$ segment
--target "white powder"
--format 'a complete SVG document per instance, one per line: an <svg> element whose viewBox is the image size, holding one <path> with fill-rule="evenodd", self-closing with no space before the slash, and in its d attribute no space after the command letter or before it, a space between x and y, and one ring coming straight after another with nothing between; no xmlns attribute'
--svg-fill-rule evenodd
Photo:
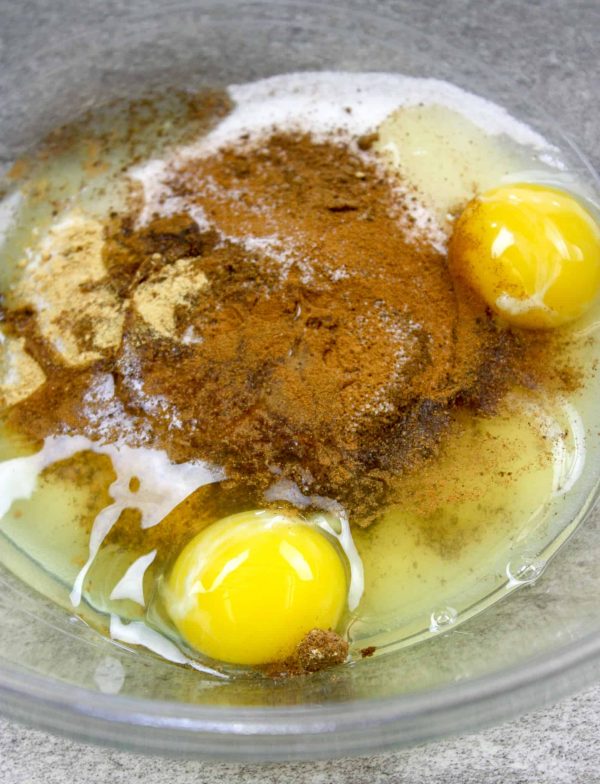
<svg viewBox="0 0 600 784"><path fill-rule="evenodd" d="M189 325L186 329L181 339L181 343L185 345L198 345L203 342L203 338L201 335L197 335L193 327L194 326Z"/></svg>
<svg viewBox="0 0 600 784"><path fill-rule="evenodd" d="M339 130L355 137L373 131L391 112L400 107L422 104L437 104L461 113L489 135L505 134L518 143L546 151L553 149L543 137L511 116L500 106L443 81L381 73L305 72L279 75L251 83L229 86L228 93L237 106L213 131L196 143L183 150L184 155L196 155L215 150L224 145L239 141L240 134L248 133L254 136L270 132L274 126L283 131L309 131L316 135L328 135Z"/></svg>
<svg viewBox="0 0 600 784"><path fill-rule="evenodd" d="M169 168L166 161L154 159L130 169L129 176L143 185L144 204L137 220L138 228L148 224L155 215L166 217L186 211L202 231L211 228L211 224L200 206L191 204L185 199L170 192L166 180L169 173Z"/></svg>
<svg viewBox="0 0 600 784"><path fill-rule="evenodd" d="M142 380L142 369L139 359L132 351L130 346L127 342L123 347L122 355L119 359L118 366L123 385L128 391L134 404L145 413L154 416L160 416L169 421L169 429L176 429L182 427L181 419L176 408L163 395L151 395L146 392Z"/></svg>
<svg viewBox="0 0 600 784"><path fill-rule="evenodd" d="M121 444L126 443L130 446L142 446L151 442L152 438L152 428L148 422L130 415L121 401L115 394L114 379L111 373L98 375L92 382L83 399L83 408L82 412L86 422L85 435L91 439L106 442L113 441L115 432L119 434L116 443Z"/></svg>
<svg viewBox="0 0 600 784"><path fill-rule="evenodd" d="M247 251L263 254L279 264L279 274L282 281L286 279L292 266L296 266L302 273L302 282L307 283L312 279L313 266L311 260L295 247L292 239L286 237L286 241L275 235L263 237L246 236L242 237L227 235L223 235L226 240L242 246Z"/></svg>
<svg viewBox="0 0 600 784"><path fill-rule="evenodd" d="M152 160L131 170L130 175L142 185L145 203L139 221L146 224L153 215L168 215L187 210L202 229L210 228L210 222L200 207L191 210L185 199L171 192L167 183L172 163L210 155L231 144L240 145L240 136L246 135L248 145L276 130L283 132L309 132L318 138L329 137L345 142L375 130L382 121L398 108L419 105L439 105L460 113L488 135L495 136L503 134L519 144L532 148L551 165L560 166L558 151L536 132L510 115L504 108L446 82L381 73L306 72L280 75L250 83L230 86L228 92L235 104L234 109L209 134L178 150L168 160ZM447 235L431 211L418 200L405 200L406 192L399 188L399 199L407 208L413 222L410 230L420 237L426 237L437 250L444 252ZM267 243L266 238L230 237L222 234L222 238L241 243L250 250L264 241L264 251L281 257L283 274L291 261L276 243ZM217 186L207 180L200 186L208 193ZM397 219L405 222L406 215L399 212ZM372 161L372 155L356 151Z"/></svg>

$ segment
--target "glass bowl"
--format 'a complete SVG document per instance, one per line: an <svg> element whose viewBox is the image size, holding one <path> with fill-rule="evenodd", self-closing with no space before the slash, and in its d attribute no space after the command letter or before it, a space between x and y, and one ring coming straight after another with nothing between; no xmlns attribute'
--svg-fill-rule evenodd
<svg viewBox="0 0 600 784"><path fill-rule="evenodd" d="M307 678L276 682L208 683L196 673L114 645L0 569L0 709L8 716L81 739L150 752L231 760L308 759L370 753L474 728L503 719L571 691L600 673L600 565L595 555L600 545L599 516L591 512L598 488L597 445L583 477L565 509L565 526L576 531L537 580L457 627L425 642ZM505 82L445 43L443 34L421 32L410 24L412 11L396 17L323 4L268 2L202 2L162 6L144 13L147 4L137 1L114 18L106 14L81 35L71 36L68 21L43 49L15 45L28 26L15 5L11 18L15 34L0 77L0 156L6 165L55 126L98 103L117 97L136 97L152 89L168 86L224 85L297 70L389 71L445 79L500 103L563 148L573 168L589 182L595 175L578 151L559 134L553 120L530 101L522 80Z"/></svg>

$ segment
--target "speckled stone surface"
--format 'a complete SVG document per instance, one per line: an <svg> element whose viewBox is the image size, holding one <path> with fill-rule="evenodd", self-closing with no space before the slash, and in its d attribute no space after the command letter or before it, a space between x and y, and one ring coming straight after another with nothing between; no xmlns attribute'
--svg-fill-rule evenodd
<svg viewBox="0 0 600 784"><path fill-rule="evenodd" d="M306 764L244 766L156 759L82 745L0 720L0 784L62 784L95 782L161 784L228 782L329 782L436 782L533 784L583 782L600 782L600 687L593 687L553 706L489 730L395 753L360 759ZM525 85L538 102L549 106L567 134L574 138L595 166L600 169L600 111L598 104L600 33L600 4L599 0L427 0L395 2L391 0L349 0L344 4L378 13L410 12L412 25L417 29L442 31L449 44L469 49L485 69L500 69L505 76ZM154 0L37 0L0 0L0 65L19 53L44 44L68 17L72 35L86 29L90 21L98 22L136 7L150 10L164 4Z"/></svg>

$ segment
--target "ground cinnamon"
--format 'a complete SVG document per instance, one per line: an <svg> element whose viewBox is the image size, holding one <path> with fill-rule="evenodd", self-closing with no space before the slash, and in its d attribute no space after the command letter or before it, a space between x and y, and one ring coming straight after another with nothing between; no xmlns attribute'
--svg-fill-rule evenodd
<svg viewBox="0 0 600 784"><path fill-rule="evenodd" d="M291 478L307 493L333 497L346 506L354 522L369 523L393 491L394 479L434 456L454 407L491 411L509 383L536 384L535 370L527 366L528 338L497 323L472 292L449 274L446 258L413 228L409 198L367 156L368 145L360 139L355 149L346 143L278 132L259 142L247 140L208 156L187 158L171 166L167 192L176 200L180 211L140 226L138 214L114 215L106 227L102 257L106 275L80 287L82 302L99 299L118 303L119 338L104 346L96 343L90 360L90 332L97 327L83 311L69 325L87 361L64 363L40 331L38 313L27 303L15 303L4 313L10 330L21 337L47 377L45 384L9 412L12 425L38 439L52 432L81 432L99 438L97 420L90 416L90 390L109 379L112 398L105 403L127 414L127 428L118 416L103 418L101 437L147 443L167 450L175 461L199 458L223 465L232 481L249 488L253 498L279 477Z"/></svg>
<svg viewBox="0 0 600 784"><path fill-rule="evenodd" d="M306 675L320 671L342 663L347 659L349 650L349 643L333 630L311 629L304 637L297 646L292 656L280 662L273 662L262 669L271 678L286 678Z"/></svg>

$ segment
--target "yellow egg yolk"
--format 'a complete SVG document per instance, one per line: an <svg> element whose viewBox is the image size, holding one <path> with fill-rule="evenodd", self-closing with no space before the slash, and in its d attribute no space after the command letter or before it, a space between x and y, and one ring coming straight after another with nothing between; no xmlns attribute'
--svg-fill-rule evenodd
<svg viewBox="0 0 600 784"><path fill-rule="evenodd" d="M175 562L167 578L164 594L166 608L181 635L194 648L207 656L225 662L243 665L255 665L278 661L290 656L299 642L313 628L336 629L346 603L348 585L344 564L334 545L324 534L301 519L269 511L259 510L232 515L206 528L186 545Z"/></svg>
<svg viewBox="0 0 600 784"><path fill-rule="evenodd" d="M518 184L498 187L471 201L457 220L449 248L450 267L474 288L494 311L512 324L528 328L545 328L558 326L580 317L594 300L600 287L600 228L590 213L572 196L555 188L531 184Z"/></svg>

